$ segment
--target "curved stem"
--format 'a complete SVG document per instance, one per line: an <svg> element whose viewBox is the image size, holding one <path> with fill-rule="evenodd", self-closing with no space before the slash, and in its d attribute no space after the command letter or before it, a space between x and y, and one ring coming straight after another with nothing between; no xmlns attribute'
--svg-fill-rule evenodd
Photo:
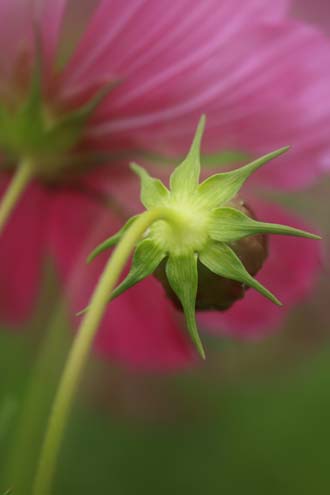
<svg viewBox="0 0 330 495"><path fill-rule="evenodd" d="M30 160L24 160L18 167L11 182L6 191L0 203L0 233L2 232L11 214L33 176L33 169Z"/></svg>
<svg viewBox="0 0 330 495"><path fill-rule="evenodd" d="M42 449L38 468L33 489L33 495L48 495L54 474L58 455L65 427L84 366L93 340L109 300L109 296L117 283L121 273L136 243L151 224L155 221L161 219L169 219L173 221L172 215L167 208L156 208L142 214L125 233L107 264L92 296L88 311L83 319L67 361L54 401Z"/></svg>

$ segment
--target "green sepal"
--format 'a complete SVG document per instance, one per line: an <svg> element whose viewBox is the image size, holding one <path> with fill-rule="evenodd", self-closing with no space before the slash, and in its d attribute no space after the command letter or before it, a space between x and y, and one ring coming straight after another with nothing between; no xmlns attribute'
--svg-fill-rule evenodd
<svg viewBox="0 0 330 495"><path fill-rule="evenodd" d="M182 195L182 193L190 194L196 190L198 186L200 174L200 147L205 125L206 117L203 115L200 120L195 134L194 139L188 154L182 163L177 167L175 169L171 175L170 180L170 188L172 193Z"/></svg>
<svg viewBox="0 0 330 495"><path fill-rule="evenodd" d="M169 283L172 289L180 301L185 315L188 330L192 340L196 347L201 357L205 360L205 352L201 341L199 335L196 323L195 314L195 308L198 284L197 257L192 251L190 255L180 256L170 256L166 265L166 275Z"/></svg>
<svg viewBox="0 0 330 495"><path fill-rule="evenodd" d="M108 82L103 86L83 105L78 108L78 109L64 115L62 121L62 122L69 121L77 121L84 120L88 119L91 115L108 95L113 90L120 84L120 80L116 79Z"/></svg>
<svg viewBox="0 0 330 495"><path fill-rule="evenodd" d="M114 290L111 295L110 300L112 300L154 272L166 255L151 239L143 239L137 246L133 257L131 269L127 276Z"/></svg>
<svg viewBox="0 0 330 495"><path fill-rule="evenodd" d="M212 239L223 242L231 242L236 241L244 237L257 234L276 234L301 237L312 239L321 239L319 236L302 230L283 225L261 222L255 220L236 209L228 207L214 209L210 217L209 230L209 234Z"/></svg>
<svg viewBox="0 0 330 495"><path fill-rule="evenodd" d="M25 99L17 110L0 109L0 144L11 153L39 157L52 156L57 153L62 153L71 149L78 141L87 121L101 102L118 83L118 81L113 81L105 86L99 91L84 105L75 110L67 112L62 115L51 115L46 109L42 92L42 72L41 67L42 63L41 52L38 45L36 49L37 55L29 89Z"/></svg>
<svg viewBox="0 0 330 495"><path fill-rule="evenodd" d="M250 175L267 163L275 158L288 151L289 147L287 146L259 158L243 167L227 172L216 174L210 177L200 184L198 188L201 198L209 208L214 208L223 205L232 199L239 191Z"/></svg>
<svg viewBox="0 0 330 495"><path fill-rule="evenodd" d="M111 301L142 280L153 273L158 266L165 257L165 253L150 239L143 239L137 246L133 257L131 269L126 278L114 289L109 298L109 301ZM88 310L89 306L87 306L76 315L81 316ZM128 227L126 223L126 228Z"/></svg>
<svg viewBox="0 0 330 495"><path fill-rule="evenodd" d="M82 132L87 121L106 96L110 93L112 89L118 85L118 81L111 81L94 94L87 103L77 109L67 113L57 119L54 125L50 124L46 130L45 135L45 143L47 149L52 148L58 152L62 152L67 150L74 146L78 140Z"/></svg>
<svg viewBox="0 0 330 495"><path fill-rule="evenodd" d="M119 231L96 247L88 257L87 260L88 263L92 261L100 254L106 250L109 249L118 243L127 229L129 228L138 217L140 215L136 215L132 217L126 222L126 223Z"/></svg>
<svg viewBox="0 0 330 495"><path fill-rule="evenodd" d="M212 242L199 254L199 259L201 263L214 273L220 276L243 283L255 289L264 296L280 307L282 304L273 294L249 274L241 261L230 247L223 243L216 242Z"/></svg>
<svg viewBox="0 0 330 495"><path fill-rule="evenodd" d="M26 131L29 133L34 131L33 127L37 127L39 130L42 126L42 101L43 97L42 80L43 66L42 43L41 34L37 25L33 25L33 29L35 54L27 96L25 101L18 111L15 117L18 126L23 123L27 127Z"/></svg>
<svg viewBox="0 0 330 495"><path fill-rule="evenodd" d="M42 89L42 54L41 41L39 33L35 32L35 60L32 72L29 91L25 102L18 112L18 119L21 119L27 125L34 126L41 127L42 123L42 100L43 96Z"/></svg>
<svg viewBox="0 0 330 495"><path fill-rule="evenodd" d="M2 146L10 151L14 149L30 151L38 141L38 137L43 130L42 99L42 58L40 40L37 32L35 35L35 59L27 92L21 106L17 109L13 108L7 108L4 104L0 111L0 142Z"/></svg>
<svg viewBox="0 0 330 495"><path fill-rule="evenodd" d="M0 145L5 148L6 147L10 137L12 124L12 117L10 113L4 104L0 102Z"/></svg>
<svg viewBox="0 0 330 495"><path fill-rule="evenodd" d="M169 191L165 186L160 179L156 179L150 176L148 172L142 167L135 163L131 163L130 168L140 177L141 183L141 194L140 196L142 204L148 209L161 205L169 196Z"/></svg>

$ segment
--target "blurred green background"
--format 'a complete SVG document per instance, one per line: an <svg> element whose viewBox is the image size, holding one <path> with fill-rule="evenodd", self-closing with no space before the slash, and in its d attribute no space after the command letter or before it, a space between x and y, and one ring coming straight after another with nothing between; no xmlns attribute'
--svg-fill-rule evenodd
<svg viewBox="0 0 330 495"><path fill-rule="evenodd" d="M123 369L92 357L84 378L62 449L54 495L78 494L83 495L113 493L117 495L182 493L282 495L327 494L330 490L330 467L329 454L330 432L330 321L329 308L330 278L325 256L322 275L313 295L294 310L277 334L257 343L241 343L204 336L208 354L206 365L175 375L146 375ZM34 318L25 329L13 331L4 328L0 335L0 493L12 487L14 495L30 495L30 488L45 422L60 370L71 339L65 311L59 310L51 329L47 328L57 294L54 274L48 273L45 278L44 289ZM288 197L281 200L327 232L329 225L328 197L330 185L328 180L307 193L299 193L293 201ZM326 252L328 239L323 243Z"/></svg>

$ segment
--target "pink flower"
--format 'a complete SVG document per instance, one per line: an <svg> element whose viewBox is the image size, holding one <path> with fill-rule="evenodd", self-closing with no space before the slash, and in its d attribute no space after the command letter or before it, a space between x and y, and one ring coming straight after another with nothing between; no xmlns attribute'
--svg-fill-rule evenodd
<svg viewBox="0 0 330 495"><path fill-rule="evenodd" d="M297 0L293 1L292 10L293 14L300 18L307 20L321 27L329 34L330 32L330 3L326 0Z"/></svg>
<svg viewBox="0 0 330 495"><path fill-rule="evenodd" d="M329 168L330 103L327 98L330 74L327 64L329 44L323 35L301 23L286 19L289 1L266 2L262 0L231 1L211 0L178 0L169 6L159 0L130 0L129 5L121 0L102 0L90 19L72 55L60 72L55 72L55 60L67 1L44 0L37 3L34 15L27 0L1 0L0 19L5 20L0 39L0 100L9 88L17 91L27 82L26 70L31 71L35 54L33 42L33 20L36 14L42 36L44 93L47 107L63 112L78 108L109 82L119 82L98 107L82 130L79 140L70 152L72 158L78 152L84 156L101 152L111 156L106 166L84 171L73 169L73 180L65 181L60 168L55 186L38 178L32 183L16 209L1 238L0 301L2 315L14 324L24 320L30 312L38 290L42 261L48 253L52 255L64 283L74 312L84 307L102 269L104 257L86 268L84 259L97 243L115 231L123 221L117 213L135 209L138 202L138 182L127 169L127 159L114 159L115 153L130 152L129 158L137 159L135 150L154 150L167 153L182 153L186 151L201 113L207 113L208 123L203 151L235 150L257 156L287 144L293 144L292 151L257 174L253 185L289 189L307 186ZM111 303L96 339L96 347L102 354L135 366L161 369L182 366L195 359L195 352L181 327L181 317L170 305L157 281L149 279ZM287 308L301 300L312 289L318 264L317 246L312 242L300 239L298 253L295 240L273 237L271 253L260 278L281 297ZM272 307L251 290L245 300L226 313L202 316L205 326L242 336L261 334L278 323L284 312ZM258 204L255 208L259 218L300 226L301 222L277 208ZM8 174L2 174L2 191L8 186ZM62 164L63 156L59 155L54 162ZM105 208L104 198L110 198Z"/></svg>

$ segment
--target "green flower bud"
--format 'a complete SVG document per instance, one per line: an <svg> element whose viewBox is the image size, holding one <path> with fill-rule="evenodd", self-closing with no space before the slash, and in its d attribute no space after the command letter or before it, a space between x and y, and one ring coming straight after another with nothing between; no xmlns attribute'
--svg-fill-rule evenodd
<svg viewBox="0 0 330 495"><path fill-rule="evenodd" d="M197 265L198 277L198 284L195 308L198 311L216 310L221 311L227 310L238 300L243 298L246 291L249 287L243 283L226 278L215 274L198 261ZM232 248L242 262L248 273L253 276L256 275L261 268L268 255L268 247L267 236L263 234L256 234L231 243ZM183 309L180 301L170 286L165 272L166 262L164 259L154 272L155 277L160 281L164 288L168 297L172 301L176 308L182 311ZM256 218L250 208L241 200L237 198L231 202L232 206L254 219Z"/></svg>
<svg viewBox="0 0 330 495"><path fill-rule="evenodd" d="M152 222L141 240L137 243L130 272L126 278L112 293L110 299L115 298L147 276L154 273L164 286L167 293L177 306L184 311L188 330L201 356L205 355L196 325L195 310L217 309L222 310L226 309L243 296L247 287L252 287L277 305L281 305L279 300L253 277L261 267L267 255L267 246L266 235L271 233L319 239L319 237L304 231L281 225L258 222L249 208L237 196L242 186L252 173L273 159L287 151L288 147L277 150L233 171L213 175L200 184L200 145L206 118L202 117L198 126L194 140L187 156L171 175L169 189L158 179L153 178L142 168L133 163L132 168L141 178L141 200L146 209L155 213ZM90 259L117 243L134 225L136 218L132 217L117 234L104 242L91 254Z"/></svg>

